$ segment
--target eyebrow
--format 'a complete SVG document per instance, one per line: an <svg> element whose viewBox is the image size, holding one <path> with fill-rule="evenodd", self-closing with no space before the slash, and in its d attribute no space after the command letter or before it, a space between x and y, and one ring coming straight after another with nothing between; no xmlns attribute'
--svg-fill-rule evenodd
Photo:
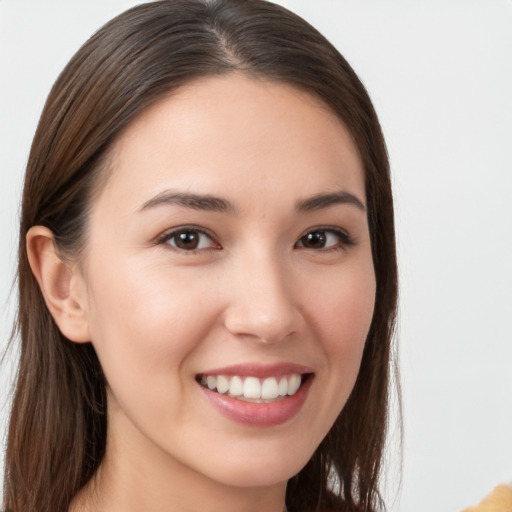
<svg viewBox="0 0 512 512"><path fill-rule="evenodd" d="M236 212L236 208L233 203L225 199L209 195L164 191L151 199L144 203L140 210L142 211L164 205L176 205L197 210L216 212ZM354 195L346 191L340 191L336 192L320 194L296 202L296 211L303 212L315 211L341 204L352 205L364 212L365 207L362 201Z"/></svg>
<svg viewBox="0 0 512 512"><path fill-rule="evenodd" d="M362 201L354 195L346 191L340 191L324 194L319 194L307 199L298 202L296 206L298 211L303 212L314 211L330 207L334 205L343 204L351 205L356 207L363 212L366 210Z"/></svg>
<svg viewBox="0 0 512 512"><path fill-rule="evenodd" d="M176 205L198 210L217 212L234 212L235 208L233 204L224 199L209 195L205 195L186 193L178 193L169 191L165 191L149 200L142 206L141 211L163 205Z"/></svg>

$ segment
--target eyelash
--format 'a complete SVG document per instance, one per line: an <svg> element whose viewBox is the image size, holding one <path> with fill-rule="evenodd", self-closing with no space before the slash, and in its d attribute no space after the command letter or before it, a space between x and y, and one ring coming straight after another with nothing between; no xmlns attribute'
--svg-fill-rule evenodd
<svg viewBox="0 0 512 512"><path fill-rule="evenodd" d="M346 250L349 247L355 245L355 240L345 231L339 228L328 226L321 226L310 229L301 236L295 245L297 247L301 247L308 250L308 247L297 245L300 243L304 243L303 240L308 236L314 234L334 234L340 240L335 245L322 248L316 250L323 252ZM315 250L313 247L311 250Z"/></svg>
<svg viewBox="0 0 512 512"><path fill-rule="evenodd" d="M165 233L157 239L156 244L167 244L173 249L182 253L194 254L200 251L209 250L217 250L221 249L220 243L216 242L215 237L211 233L204 229L196 226L180 226L180 227ZM168 242L182 234L199 234L208 237L213 244L217 247L202 248L184 249Z"/></svg>
<svg viewBox="0 0 512 512"><path fill-rule="evenodd" d="M182 253L195 254L201 251L205 251L218 250L222 249L221 245L216 241L214 236L208 231L196 226L182 226L165 233L156 240L156 244L167 244L173 249ZM299 248L307 249L319 252L325 252L345 250L349 247L355 244L354 239L346 232L340 228L319 226L307 231L299 238L294 247ZM181 248L169 242L180 235L186 235L197 234L208 237L213 247L196 247L189 249ZM328 235L333 235L338 238L338 242L330 246L317 249L304 246L305 238L315 234L322 234L325 242L328 238ZM198 244L202 243L199 239Z"/></svg>

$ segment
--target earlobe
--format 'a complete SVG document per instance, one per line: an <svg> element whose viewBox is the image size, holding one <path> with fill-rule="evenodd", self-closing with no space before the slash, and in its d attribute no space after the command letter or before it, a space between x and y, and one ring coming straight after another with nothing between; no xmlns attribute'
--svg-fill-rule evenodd
<svg viewBox="0 0 512 512"><path fill-rule="evenodd" d="M90 334L86 316L84 287L78 285L82 278L78 271L59 257L55 248L53 234L48 228L41 226L34 226L28 232L26 237L27 253L31 269L38 283L47 306L53 318L64 336L72 341L81 343L90 341Z"/></svg>

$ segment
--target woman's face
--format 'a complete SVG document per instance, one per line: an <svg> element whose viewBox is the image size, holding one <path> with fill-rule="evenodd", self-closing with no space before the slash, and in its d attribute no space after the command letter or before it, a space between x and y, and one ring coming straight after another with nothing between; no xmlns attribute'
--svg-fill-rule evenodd
<svg viewBox="0 0 512 512"><path fill-rule="evenodd" d="M109 179L92 207L83 271L84 306L91 339L104 370L109 392L109 447L121 461L146 472L159 472L165 467L225 484L240 486L266 486L286 481L304 466L341 411L354 385L374 308L375 282L365 204L364 172L359 154L349 133L336 117L316 99L289 86L232 75L195 81L146 110L121 136L114 148Z"/></svg>

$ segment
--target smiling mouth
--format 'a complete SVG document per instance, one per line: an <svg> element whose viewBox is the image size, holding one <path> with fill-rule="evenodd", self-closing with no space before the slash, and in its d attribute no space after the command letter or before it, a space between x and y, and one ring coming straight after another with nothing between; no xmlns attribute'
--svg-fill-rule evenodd
<svg viewBox="0 0 512 512"><path fill-rule="evenodd" d="M300 388L313 373L304 374L292 373L291 374L277 377L260 378L253 376L241 376L211 375L202 374L197 376L196 380L203 387L220 394L242 401L257 403L271 403L283 400L296 394Z"/></svg>

